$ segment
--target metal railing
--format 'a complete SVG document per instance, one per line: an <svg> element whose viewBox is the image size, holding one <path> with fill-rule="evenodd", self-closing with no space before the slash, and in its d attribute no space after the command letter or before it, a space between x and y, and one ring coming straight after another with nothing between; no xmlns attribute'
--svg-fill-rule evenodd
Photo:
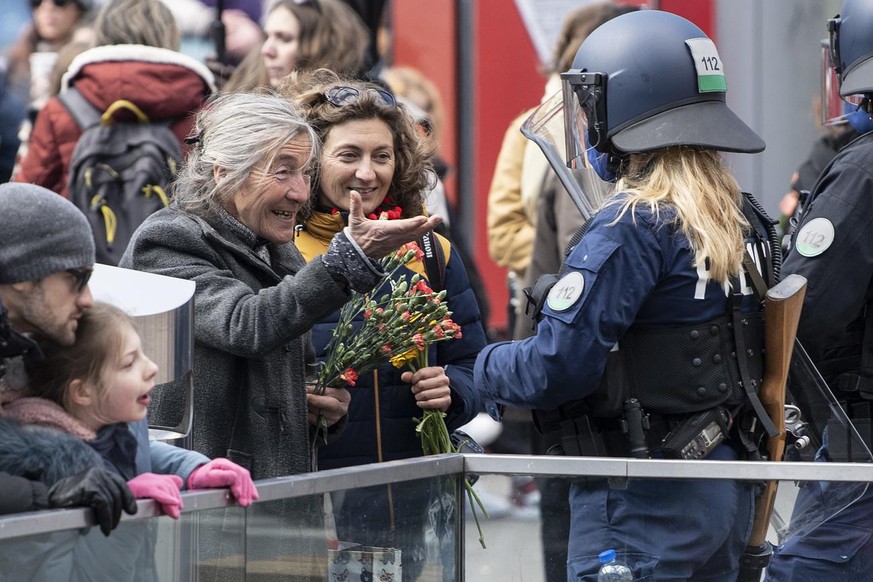
<svg viewBox="0 0 873 582"><path fill-rule="evenodd" d="M302 497L369 486L446 476L459 477L466 474L520 475L573 477L588 476L621 479L726 479L796 481L873 482L873 464L833 463L787 463L727 461L698 461L508 455L449 454L309 473L259 481L257 485L260 496L258 503ZM0 518L0 540L95 526L91 511L84 509L67 509L18 514ZM202 490L183 493L184 514L226 507L234 505L226 490ZM156 501L140 500L136 516L123 515L123 520L142 520L162 515Z"/></svg>

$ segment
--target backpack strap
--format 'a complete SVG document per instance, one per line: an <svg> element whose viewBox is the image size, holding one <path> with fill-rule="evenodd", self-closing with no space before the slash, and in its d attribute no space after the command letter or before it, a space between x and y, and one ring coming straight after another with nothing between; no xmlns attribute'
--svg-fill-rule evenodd
<svg viewBox="0 0 873 582"><path fill-rule="evenodd" d="M442 248L439 241L436 237L433 230L423 234L418 243L424 255L423 261L426 274L431 288L436 292L442 291L445 287L445 272L446 266L445 259Z"/></svg>
<svg viewBox="0 0 873 582"><path fill-rule="evenodd" d="M101 115L99 110L95 107L83 96L79 90L74 87L71 87L58 94L58 99L70 113L73 118L81 130L97 125L101 122Z"/></svg>

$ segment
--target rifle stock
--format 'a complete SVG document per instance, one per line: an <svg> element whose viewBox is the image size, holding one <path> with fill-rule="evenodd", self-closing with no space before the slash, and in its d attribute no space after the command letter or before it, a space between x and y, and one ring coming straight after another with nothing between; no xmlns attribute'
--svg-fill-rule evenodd
<svg viewBox="0 0 873 582"><path fill-rule="evenodd" d="M778 434L766 442L769 461L782 461L786 439L784 412L786 385L798 325L806 289L806 279L799 275L790 275L766 293L765 304L765 371L759 397L768 415L778 430ZM742 563L739 581L758 581L771 553L766 537L777 491L778 481L769 481L757 499L752 531Z"/></svg>

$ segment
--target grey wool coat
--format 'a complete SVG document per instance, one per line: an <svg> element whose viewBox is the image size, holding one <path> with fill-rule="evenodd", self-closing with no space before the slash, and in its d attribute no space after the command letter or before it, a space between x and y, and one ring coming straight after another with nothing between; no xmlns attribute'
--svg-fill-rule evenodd
<svg viewBox="0 0 873 582"><path fill-rule="evenodd" d="M254 242L221 217L198 217L171 206L151 215L137 230L118 266L195 281L195 331L193 448L210 457L225 457L249 469L255 480L310 471L310 436L305 395L305 378L314 360L309 331L313 324L340 307L351 295L331 276L321 260L306 263L292 242L284 245L266 243L270 264L255 251ZM178 402L153 402L150 414L160 415L163 406L178 406Z"/></svg>

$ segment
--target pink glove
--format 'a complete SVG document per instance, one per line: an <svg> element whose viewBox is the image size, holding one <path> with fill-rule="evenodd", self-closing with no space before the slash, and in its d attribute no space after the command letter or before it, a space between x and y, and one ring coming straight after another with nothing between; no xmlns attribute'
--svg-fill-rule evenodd
<svg viewBox="0 0 873 582"><path fill-rule="evenodd" d="M259 496L248 470L224 458L217 458L193 470L188 479L187 486L188 490L229 487L232 494L240 506L247 507L251 505L253 500L257 500Z"/></svg>
<svg viewBox="0 0 873 582"><path fill-rule="evenodd" d="M127 485L137 499L152 499L159 503L164 513L175 519L179 518L183 504L180 491L183 481L178 475L165 474L143 473L128 481Z"/></svg>

